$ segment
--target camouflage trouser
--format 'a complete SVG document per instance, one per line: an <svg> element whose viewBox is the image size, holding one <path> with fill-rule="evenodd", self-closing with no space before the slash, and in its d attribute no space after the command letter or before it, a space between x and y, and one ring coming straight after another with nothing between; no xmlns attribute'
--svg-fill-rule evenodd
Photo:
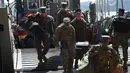
<svg viewBox="0 0 130 73"><path fill-rule="evenodd" d="M46 39L44 42L40 40L35 37L34 40L34 45L37 51L38 56L38 60L41 61L42 61L43 58L44 60L45 62L47 60L45 56L47 53L49 49L49 40ZM42 45L42 43L43 43L43 44Z"/></svg>
<svg viewBox="0 0 130 73"><path fill-rule="evenodd" d="M73 65L73 61L76 53L75 46L71 46L73 47L66 48L62 47L61 50L60 57L61 55L61 61L65 72L66 71L68 70L68 73L72 73Z"/></svg>
<svg viewBox="0 0 130 73"><path fill-rule="evenodd" d="M119 50L118 49L120 44L122 46L123 52L123 58L124 62L127 62L128 60L128 51L127 53L128 47L128 34L118 33L114 33L114 36L112 40L113 49L115 49L119 54Z"/></svg>

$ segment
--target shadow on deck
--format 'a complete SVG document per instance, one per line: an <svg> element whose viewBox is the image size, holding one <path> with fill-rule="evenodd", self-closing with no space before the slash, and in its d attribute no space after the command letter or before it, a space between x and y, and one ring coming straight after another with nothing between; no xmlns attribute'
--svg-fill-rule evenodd
<svg viewBox="0 0 130 73"><path fill-rule="evenodd" d="M60 56L53 56L49 58L48 59L46 63L39 64L35 69L31 70L34 71L52 71L61 70L63 68L58 68L58 67L63 65L61 65Z"/></svg>

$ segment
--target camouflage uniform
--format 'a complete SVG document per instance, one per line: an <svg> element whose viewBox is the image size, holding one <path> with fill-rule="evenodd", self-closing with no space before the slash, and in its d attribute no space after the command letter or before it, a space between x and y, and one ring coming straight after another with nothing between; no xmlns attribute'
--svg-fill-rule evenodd
<svg viewBox="0 0 130 73"><path fill-rule="evenodd" d="M72 11L71 10L66 8L65 10L60 9L57 13L56 18L56 26L58 26L63 22L63 18L68 17L72 20L73 18Z"/></svg>
<svg viewBox="0 0 130 73"><path fill-rule="evenodd" d="M82 18L79 20L78 21L75 17L71 22L72 26L75 28L76 36L76 42L79 42L87 40L84 38L86 38L85 35L85 29L87 24L85 20ZM78 66L78 59L79 59L77 55L76 57L75 64L75 68L79 67ZM83 56L83 55L82 54L82 56Z"/></svg>
<svg viewBox="0 0 130 73"><path fill-rule="evenodd" d="M91 49L86 54L88 57L88 65L85 66L87 67L83 67L85 68L81 70L81 68L79 72L80 73L122 73L122 62L119 55L118 54L115 50L108 45L109 43L109 41L110 37L108 36L102 36L103 40L103 43L101 44L95 45L91 45ZM90 72L89 71L89 70L87 69L94 70ZM83 70L85 71L82 71Z"/></svg>
<svg viewBox="0 0 130 73"><path fill-rule="evenodd" d="M109 73L110 71L108 67L109 67L109 63L107 62L110 62L112 56L113 58L113 55L111 54L116 52L111 48L106 46L104 47L105 46L100 46L98 52L97 61L96 59L97 63L95 63L95 73ZM114 51L114 52L111 53L111 51ZM115 59L115 61L116 61L116 60ZM118 63L118 62L117 61L117 63Z"/></svg>
<svg viewBox="0 0 130 73"><path fill-rule="evenodd" d="M109 57L110 57L108 49L109 51L110 49L109 48L105 46L106 47L102 46L94 46L89 52L89 57L88 58L90 62L90 64L94 70L94 73L109 73L108 65ZM105 56L105 54L106 54L106 55Z"/></svg>
<svg viewBox="0 0 130 73"><path fill-rule="evenodd" d="M45 56L47 53L49 49L50 45L50 39L54 38L53 37L54 29L54 18L52 16L48 15L42 16L42 13L41 15L40 13L36 15L36 22L38 22L40 26L45 32L47 35L45 36L43 41L44 41L43 43L41 39L40 41L39 39L35 37L34 42L34 44L36 48L38 54L38 58L41 63L43 58L45 62L46 60L47 62L47 58ZM44 44L44 48L43 46Z"/></svg>
<svg viewBox="0 0 130 73"><path fill-rule="evenodd" d="M66 72L68 68L68 73L72 73L73 65L73 60L75 56L76 50L75 34L75 30L73 26L70 24L67 28L63 22L62 24L57 27L55 37L56 46L60 46L61 52L60 54L62 63L63 64L64 72L66 73ZM58 44L58 42L61 42L61 45Z"/></svg>
<svg viewBox="0 0 130 73"><path fill-rule="evenodd" d="M74 18L71 22L71 23L75 29L76 33L76 40L77 42L81 41L85 41L85 37L86 39L85 34L85 29L87 25L86 21L82 18L80 20L76 20L76 18Z"/></svg>
<svg viewBox="0 0 130 73"><path fill-rule="evenodd" d="M89 60L91 64L91 67L92 65L94 69L94 73L114 73L114 70L116 70L115 73L122 73L122 69L121 65L122 67L122 62L120 58L120 57L116 51L108 46L95 46L97 47L93 47L91 51L89 53ZM120 68L116 67L120 65Z"/></svg>

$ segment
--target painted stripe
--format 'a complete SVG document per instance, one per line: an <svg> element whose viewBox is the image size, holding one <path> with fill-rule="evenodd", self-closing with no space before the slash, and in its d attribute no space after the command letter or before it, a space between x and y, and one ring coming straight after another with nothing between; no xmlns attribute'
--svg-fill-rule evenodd
<svg viewBox="0 0 130 73"><path fill-rule="evenodd" d="M19 70L22 69L22 62L21 49L15 50L17 49L14 49L13 56L14 64L14 68L15 70Z"/></svg>

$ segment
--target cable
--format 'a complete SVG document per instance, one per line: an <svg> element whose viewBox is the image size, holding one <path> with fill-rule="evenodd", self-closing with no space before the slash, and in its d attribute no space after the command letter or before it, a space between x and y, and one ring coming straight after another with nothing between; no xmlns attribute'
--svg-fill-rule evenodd
<svg viewBox="0 0 130 73"><path fill-rule="evenodd" d="M11 8L17 4L13 3L10 5L10 9Z"/></svg>
<svg viewBox="0 0 130 73"><path fill-rule="evenodd" d="M107 9L108 15L110 15L110 11L109 0L107 0Z"/></svg>
<svg viewBox="0 0 130 73"><path fill-rule="evenodd" d="M10 5L15 3L15 1L14 1L10 3L8 4Z"/></svg>
<svg viewBox="0 0 130 73"><path fill-rule="evenodd" d="M121 0L122 8L123 10L124 8L123 0Z"/></svg>
<svg viewBox="0 0 130 73"><path fill-rule="evenodd" d="M112 6L116 4L116 0L114 0L114 2L110 4L108 0L109 7L110 6Z"/></svg>
<svg viewBox="0 0 130 73"><path fill-rule="evenodd" d="M116 14L117 16L118 8L118 0L116 0Z"/></svg>

